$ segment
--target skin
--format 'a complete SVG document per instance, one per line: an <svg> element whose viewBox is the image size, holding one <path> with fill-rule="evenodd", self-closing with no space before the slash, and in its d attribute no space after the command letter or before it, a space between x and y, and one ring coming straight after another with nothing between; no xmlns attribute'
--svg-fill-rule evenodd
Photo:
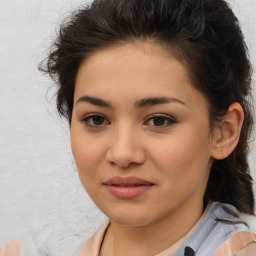
<svg viewBox="0 0 256 256"><path fill-rule="evenodd" d="M3 256L20 256L20 252L21 250L20 245L20 241L17 239L9 239L11 240L7 241L5 245L4 245L2 249L0 249L0 255Z"/></svg>
<svg viewBox="0 0 256 256"><path fill-rule="evenodd" d="M80 66L75 87L74 106L71 127L71 144L81 182L91 197L101 210L110 218L111 222L103 241L100 256L111 256L115 255L152 256L157 254L169 247L186 234L202 215L203 209L203 198L213 159L222 159L228 156L234 149L238 142L244 116L242 106L235 101L228 109L227 113L220 122L210 129L208 116L208 108L205 97L193 87L188 77L186 69L182 64L159 46L143 42L137 42L133 44L120 45L99 51L83 62ZM134 176L147 180L154 184L147 191L132 199L121 199L112 195L104 184L106 180L115 176L127 177ZM8 241L0 251L2 256L20 256L20 242L16 238ZM248 246L238 255L253 255L252 247ZM97 113L101 118L91 117ZM166 97L171 99L166 103Z"/></svg>
<svg viewBox="0 0 256 256"><path fill-rule="evenodd" d="M103 244L101 255L154 255L169 247L186 234L202 215L203 209L203 197L206 187L212 163L212 157L216 152L216 140L210 130L207 103L205 97L193 87L188 77L187 71L183 64L170 55L166 50L159 46L144 42L115 46L97 52L83 62L79 69L75 86L73 114L71 124L71 141L72 149L81 181L85 189L96 204L112 221ZM112 195L103 183L110 178L116 176L126 177L135 176L151 182L155 185L137 198L129 199L120 199ZM166 97L172 99L169 103L150 104L138 107L138 103L145 98ZM87 100L85 96L99 99L112 106L103 106ZM163 125L157 126L152 116L162 116ZM100 125L89 115L96 115L101 116Z"/></svg>

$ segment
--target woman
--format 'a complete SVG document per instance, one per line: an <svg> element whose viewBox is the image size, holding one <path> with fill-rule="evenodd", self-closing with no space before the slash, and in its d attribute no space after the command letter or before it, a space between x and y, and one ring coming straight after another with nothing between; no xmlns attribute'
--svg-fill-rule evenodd
<svg viewBox="0 0 256 256"><path fill-rule="evenodd" d="M239 219L239 212L254 214L254 202L251 177L247 160L247 149L252 123L252 115L248 100L250 96L251 68L247 55L246 46L236 18L224 0L97 0L74 14L68 22L62 25L59 36L43 70L52 76L58 84L57 105L60 114L68 119L71 129L71 145L81 182L92 199L109 219L90 240L86 242L77 255L104 256L128 256L204 255L256 255L256 235L248 231L247 225Z"/></svg>
<svg viewBox="0 0 256 256"><path fill-rule="evenodd" d="M59 113L68 119L71 129L71 146L82 184L95 203L110 219L82 248L77 255L103 256L108 255L162 255L256 255L256 236L248 231L246 224L239 219L239 212L254 214L252 183L247 160L247 145L252 123L252 117L249 103L251 70L243 37L236 18L226 2L222 0L184 1L170 0L96 0L91 5L79 10L67 23L62 25L58 39L49 57L45 71L55 79L59 86L57 101Z"/></svg>

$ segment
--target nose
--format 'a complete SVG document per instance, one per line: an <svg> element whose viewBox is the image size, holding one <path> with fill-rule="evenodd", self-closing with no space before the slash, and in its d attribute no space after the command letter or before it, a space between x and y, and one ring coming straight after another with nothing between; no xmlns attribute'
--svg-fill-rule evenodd
<svg viewBox="0 0 256 256"><path fill-rule="evenodd" d="M113 136L111 136L109 146L106 154L106 158L112 165L116 165L122 168L126 168L132 165L139 165L144 163L146 157L145 152L139 137L140 136L134 129L125 127L126 128L120 128L113 131Z"/></svg>

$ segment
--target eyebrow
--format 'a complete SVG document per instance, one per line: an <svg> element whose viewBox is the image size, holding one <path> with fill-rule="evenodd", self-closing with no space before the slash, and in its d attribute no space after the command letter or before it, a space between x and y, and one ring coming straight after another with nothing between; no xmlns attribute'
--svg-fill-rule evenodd
<svg viewBox="0 0 256 256"><path fill-rule="evenodd" d="M85 102L95 105L105 107L111 108L112 106L113 105L109 102L99 98L88 96L83 96L79 98L76 103L77 104L81 102Z"/></svg>
<svg viewBox="0 0 256 256"><path fill-rule="evenodd" d="M147 98L144 98L139 100L135 102L135 107L138 108L142 108L148 106L152 106L160 104L177 103L184 105L185 105L185 103L179 99L167 97L151 97ZM111 103L102 99L96 97L86 96L86 95L81 97L76 101L76 105L77 104L81 102L86 102L94 105L99 106L110 108L112 108L113 107Z"/></svg>
<svg viewBox="0 0 256 256"><path fill-rule="evenodd" d="M175 103L179 103L183 105L185 105L185 103L184 102L180 100L175 98L163 97L151 97L153 98L148 98L142 99L138 101L135 102L135 107L140 108L147 106L152 106L156 105L161 104Z"/></svg>

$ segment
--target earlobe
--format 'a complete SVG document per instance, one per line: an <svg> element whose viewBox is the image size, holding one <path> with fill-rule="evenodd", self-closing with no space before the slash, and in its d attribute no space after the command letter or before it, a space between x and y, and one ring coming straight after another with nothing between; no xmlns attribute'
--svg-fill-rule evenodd
<svg viewBox="0 0 256 256"><path fill-rule="evenodd" d="M227 112L219 123L215 129L214 134L214 143L211 156L215 159L221 160L229 156L235 148L236 147L238 143L243 122L244 116L244 114L243 109L239 103L235 102L230 105Z"/></svg>

